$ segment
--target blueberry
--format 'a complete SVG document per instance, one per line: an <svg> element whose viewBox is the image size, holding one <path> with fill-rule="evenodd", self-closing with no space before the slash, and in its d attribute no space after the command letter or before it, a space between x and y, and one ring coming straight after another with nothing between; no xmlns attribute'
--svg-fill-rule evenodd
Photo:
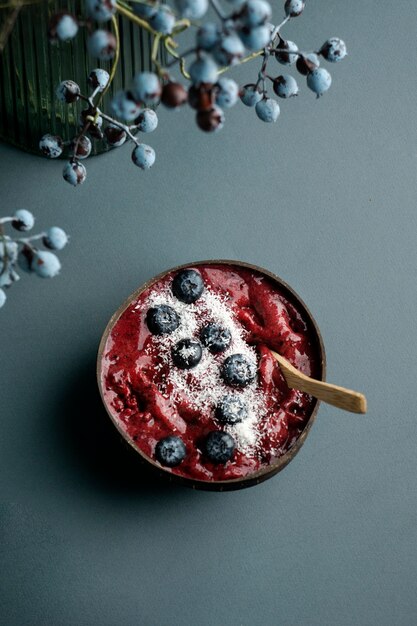
<svg viewBox="0 0 417 626"><path fill-rule="evenodd" d="M49 23L48 30L48 38L51 43L56 43L59 41L69 41L75 37L79 28L77 20L74 16L66 12L60 12L54 15L53 15Z"/></svg>
<svg viewBox="0 0 417 626"><path fill-rule="evenodd" d="M61 137L56 135L49 134L45 134L39 141L39 148L43 155L49 158L58 158L62 154L63 150L63 141Z"/></svg>
<svg viewBox="0 0 417 626"><path fill-rule="evenodd" d="M83 164L75 159L72 159L66 163L63 169L63 176L66 181L73 186L77 186L81 184L85 181L87 174L86 169Z"/></svg>
<svg viewBox="0 0 417 626"><path fill-rule="evenodd" d="M229 329L223 327L218 324L212 323L203 328L200 334L200 338L204 346L208 348L211 353L216 354L225 351L231 343L232 337Z"/></svg>
<svg viewBox="0 0 417 626"><path fill-rule="evenodd" d="M13 218L12 225L15 229L19 231L26 232L32 229L34 225L35 220L33 214L29 211L25 209L20 209L15 212Z"/></svg>
<svg viewBox="0 0 417 626"><path fill-rule="evenodd" d="M68 242L68 236L62 228L56 227L50 227L46 232L43 238L43 243L48 249L53 250L59 250L63 249Z"/></svg>
<svg viewBox="0 0 417 626"><path fill-rule="evenodd" d="M200 273L196 270L192 269L185 269L178 272L175 276L172 282L172 290L175 297L181 301L187 304L193 303L200 298L204 290L204 283Z"/></svg>
<svg viewBox="0 0 417 626"><path fill-rule="evenodd" d="M216 85L216 104L222 108L229 108L235 105L238 99L239 95L239 87L237 83L232 79L225 77L221 77L218 81Z"/></svg>
<svg viewBox="0 0 417 626"><path fill-rule="evenodd" d="M199 20L204 16L208 9L208 0L175 0L176 7L182 18L186 18L192 20Z"/></svg>
<svg viewBox="0 0 417 626"><path fill-rule="evenodd" d="M146 318L147 324L149 329L152 334L157 335L169 334L175 331L178 327L180 323L179 316L173 308L167 305L162 304L151 308L148 310Z"/></svg>
<svg viewBox="0 0 417 626"><path fill-rule="evenodd" d="M87 47L89 54L100 59L100 60L105 61L111 60L115 55L117 44L115 37L111 32L99 29L93 32L89 37L87 43Z"/></svg>
<svg viewBox="0 0 417 626"><path fill-rule="evenodd" d="M287 16L294 17L300 16L305 7L305 0L286 0L285 5L285 11Z"/></svg>
<svg viewBox="0 0 417 626"><path fill-rule="evenodd" d="M235 447L235 440L229 433L222 431L212 431L207 437L205 443L205 450L208 457L213 463L221 463L223 464L230 460L233 454Z"/></svg>
<svg viewBox="0 0 417 626"><path fill-rule="evenodd" d="M41 250L34 252L33 259L32 258L31 268L36 274L42 278L51 278L56 276L59 272L61 268L60 262L57 256L51 252Z"/></svg>
<svg viewBox="0 0 417 626"><path fill-rule="evenodd" d="M61 82L58 86L56 90L56 96L59 101L65 103L70 103L74 102L79 99L80 89L78 84L71 80L66 80Z"/></svg>
<svg viewBox="0 0 417 626"><path fill-rule="evenodd" d="M158 77L155 73L149 72L142 72L135 75L132 88L133 96L136 100L148 104L157 104L161 95L162 88Z"/></svg>
<svg viewBox="0 0 417 626"><path fill-rule="evenodd" d="M283 65L290 65L295 64L298 58L298 55L288 53L291 52L298 52L298 47L295 43L291 41L286 41L281 38L277 47L281 50L288 50L289 52L282 52L284 51L276 52L275 54L277 61Z"/></svg>
<svg viewBox="0 0 417 626"><path fill-rule="evenodd" d="M254 364L249 361L243 354L234 354L225 359L224 363L222 364L221 373L223 379L225 383L231 386L244 387L254 380L256 376L256 368Z"/></svg>
<svg viewBox="0 0 417 626"><path fill-rule="evenodd" d="M155 449L155 455L157 460L164 466L173 467L179 465L184 459L186 455L186 448L184 443L180 437L176 436L169 436L157 442Z"/></svg>
<svg viewBox="0 0 417 626"><path fill-rule="evenodd" d="M85 135L81 135L81 136L74 138L71 143L71 149L74 157L82 160L86 158L91 154L92 146L91 140Z"/></svg>
<svg viewBox="0 0 417 626"><path fill-rule="evenodd" d="M206 83L215 83L217 79L218 72L218 68L215 62L211 58L203 57L198 59L192 63L189 69L189 73L193 84Z"/></svg>
<svg viewBox="0 0 417 626"><path fill-rule="evenodd" d="M197 32L196 41L197 47L208 51L213 49L217 44L219 42L220 34L218 25L214 22L207 22L202 24Z"/></svg>
<svg viewBox="0 0 417 626"><path fill-rule="evenodd" d="M347 54L346 44L340 38L332 37L325 42L321 48L319 53L329 62L337 62L343 59Z"/></svg>
<svg viewBox="0 0 417 626"><path fill-rule="evenodd" d="M320 61L318 56L314 53L309 53L305 56L299 55L296 62L297 70L303 75L309 75L307 74L320 66Z"/></svg>
<svg viewBox="0 0 417 626"><path fill-rule="evenodd" d="M226 395L220 401L216 408L216 417L221 423L233 425L247 418L248 414L247 405L240 396Z"/></svg>
<svg viewBox="0 0 417 626"><path fill-rule="evenodd" d="M190 339L182 339L172 348L172 356L174 364L181 369L191 369L197 366L202 357L202 349L201 345L198 341Z"/></svg>
<svg viewBox="0 0 417 626"><path fill-rule="evenodd" d="M111 109L115 116L127 122L132 122L136 119L140 112L140 106L133 98L131 93L122 90L118 90L115 94L111 102Z"/></svg>
<svg viewBox="0 0 417 626"><path fill-rule="evenodd" d="M85 0L86 8L88 16L92 19L98 21L109 21L116 12L116 0Z"/></svg>
<svg viewBox="0 0 417 626"><path fill-rule="evenodd" d="M265 97L255 105L255 110L257 115L259 119L265 122L269 123L274 122L278 119L280 112L280 108L277 102L271 98Z"/></svg>
<svg viewBox="0 0 417 626"><path fill-rule="evenodd" d="M123 129L116 125L111 123L104 129L104 135L107 142L111 147L119 147L124 144L127 138L127 134Z"/></svg>
<svg viewBox="0 0 417 626"><path fill-rule="evenodd" d="M269 43L271 39L271 28L267 25L262 25L251 28L246 27L242 28L239 34L241 39L243 43L248 49L256 51L266 47Z"/></svg>
<svg viewBox="0 0 417 626"><path fill-rule="evenodd" d="M157 128L158 124L158 119L157 115L154 110L150 109L142 109L139 114L134 123L138 126L138 130L145 133L151 133Z"/></svg>
<svg viewBox="0 0 417 626"><path fill-rule="evenodd" d="M272 12L270 4L264 0L248 0L242 11L242 16L244 20L246 26L251 27L259 26L264 24L270 20Z"/></svg>
<svg viewBox="0 0 417 626"><path fill-rule="evenodd" d="M256 86L255 84L246 84L242 89L240 94L240 98L243 104L249 107L254 107L263 98L262 94Z"/></svg>
<svg viewBox="0 0 417 626"><path fill-rule="evenodd" d="M288 98L293 97L298 95L298 86L296 80L290 75L281 75L274 79L273 83L273 87L274 91L279 97L284 98Z"/></svg>
<svg viewBox="0 0 417 626"><path fill-rule="evenodd" d="M245 53L245 49L243 44L239 37L235 34L230 34L222 38L213 53L215 59L220 66L229 66L237 64L243 57Z"/></svg>
<svg viewBox="0 0 417 626"><path fill-rule="evenodd" d="M150 15L149 22L150 24L155 30L164 35L168 35L172 33L175 23L176 19L174 14L172 10L169 6L165 5L161 5L154 14Z"/></svg>
<svg viewBox="0 0 417 626"><path fill-rule="evenodd" d="M109 81L109 73L105 70L100 68L96 68L89 73L88 79L88 83L94 90L97 89L102 93L107 86Z"/></svg>
<svg viewBox="0 0 417 626"><path fill-rule="evenodd" d="M318 68L310 72L307 76L307 86L319 97L326 91L330 88L332 80L330 73L326 69L322 68Z"/></svg>
<svg viewBox="0 0 417 626"><path fill-rule="evenodd" d="M143 170L150 169L154 163L156 157L154 149L150 146L143 143L136 145L132 153L132 159L133 163Z"/></svg>

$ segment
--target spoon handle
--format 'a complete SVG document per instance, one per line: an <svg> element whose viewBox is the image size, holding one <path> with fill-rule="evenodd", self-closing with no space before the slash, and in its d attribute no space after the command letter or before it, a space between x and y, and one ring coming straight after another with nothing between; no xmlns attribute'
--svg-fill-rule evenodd
<svg viewBox="0 0 417 626"><path fill-rule="evenodd" d="M367 402L364 394L332 384L310 378L296 369L289 361L277 353L271 350L272 354L279 364L287 384L290 388L294 388L307 393L327 403L337 407L351 412L364 414L367 410Z"/></svg>

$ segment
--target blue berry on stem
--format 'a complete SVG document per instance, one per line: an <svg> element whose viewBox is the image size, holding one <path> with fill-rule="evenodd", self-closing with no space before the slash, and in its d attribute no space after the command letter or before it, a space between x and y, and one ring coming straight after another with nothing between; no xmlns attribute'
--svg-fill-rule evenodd
<svg viewBox="0 0 417 626"><path fill-rule="evenodd" d="M332 37L325 42L321 48L319 52L327 61L332 62L338 62L344 58L347 54L346 44L340 38Z"/></svg>
<svg viewBox="0 0 417 626"><path fill-rule="evenodd" d="M191 269L185 269L178 272L175 276L172 282L172 292L177 299L187 304L191 304L197 301L201 296L204 290L204 283L201 274L197 270Z"/></svg>
<svg viewBox="0 0 417 626"><path fill-rule="evenodd" d="M32 229L34 225L35 220L33 214L29 211L25 209L20 209L15 212L13 217L12 226L17 230L22 232L26 232Z"/></svg>
<svg viewBox="0 0 417 626"><path fill-rule="evenodd" d="M222 431L212 431L207 437L205 443L205 451L209 459L214 463L224 464L231 459L232 456L235 449L235 440L229 433Z"/></svg>
<svg viewBox="0 0 417 626"><path fill-rule="evenodd" d="M186 448L184 443L180 437L172 435L158 441L155 448L155 455L157 460L163 465L169 467L174 467L180 464L184 459L186 455Z"/></svg>
<svg viewBox="0 0 417 626"><path fill-rule="evenodd" d="M88 79L88 83L94 90L97 89L102 93L107 86L109 81L109 73L105 70L100 68L96 68L89 73Z"/></svg>
<svg viewBox="0 0 417 626"><path fill-rule="evenodd" d="M241 387L245 387L256 378L256 366L251 362L242 354L235 354L226 358L221 368L221 374L225 383L231 386Z"/></svg>
<svg viewBox="0 0 417 626"><path fill-rule="evenodd" d="M141 109L139 104L135 100L130 92L121 90L116 92L111 102L111 109L114 115L119 118L127 122L133 122L139 114Z"/></svg>
<svg viewBox="0 0 417 626"><path fill-rule="evenodd" d="M80 92L80 88L78 84L71 80L66 80L61 82L58 86L56 90L56 96L59 101L65 103L72 103L78 100Z"/></svg>
<svg viewBox="0 0 417 626"><path fill-rule="evenodd" d="M276 60L283 65L290 65L295 64L297 60L299 55L291 54L291 52L298 52L298 46L293 42L280 39L277 48L280 50L275 53ZM285 51L288 50L288 52Z"/></svg>
<svg viewBox="0 0 417 626"><path fill-rule="evenodd" d="M136 101L150 105L157 104L160 98L162 89L158 76L154 73L150 72L142 72L135 75L133 80L132 93Z"/></svg>
<svg viewBox="0 0 417 626"><path fill-rule="evenodd" d="M211 58L207 57L203 57L194 61L189 68L189 72L191 79L194 84L205 83L214 83L217 81L218 69L217 65Z"/></svg>
<svg viewBox="0 0 417 626"><path fill-rule="evenodd" d="M314 53L310 53L304 56L299 56L296 62L296 66L298 71L303 75L307 75L307 74L320 66L320 61L318 56Z"/></svg>
<svg viewBox="0 0 417 626"><path fill-rule="evenodd" d="M150 146L146 144L141 143L136 145L132 153L132 160L134 164L143 170L147 170L151 168L155 161L156 156L154 149Z"/></svg>
<svg viewBox="0 0 417 626"><path fill-rule="evenodd" d="M61 137L56 135L49 134L45 134L39 142L39 148L43 155L49 158L58 158L62 154L63 150L63 141Z"/></svg>
<svg viewBox="0 0 417 626"><path fill-rule="evenodd" d="M330 88L332 80L330 73L324 68L318 68L310 72L307 76L307 86L319 97Z"/></svg>
<svg viewBox="0 0 417 626"><path fill-rule="evenodd" d="M305 1L303 0L286 0L285 5L285 11L287 16L294 17L300 16L305 7Z"/></svg>
<svg viewBox="0 0 417 626"><path fill-rule="evenodd" d="M251 28L245 27L241 30L239 34L242 41L247 48L251 50L257 51L262 49L266 47L269 43L271 39L271 28L267 25L262 25L255 27Z"/></svg>
<svg viewBox="0 0 417 626"><path fill-rule="evenodd" d="M146 316L147 325L151 333L155 335L171 334L173 332L179 327L180 319L178 315L174 309L168 305L162 304L149 309Z"/></svg>
<svg viewBox="0 0 417 626"><path fill-rule="evenodd" d="M157 115L155 111L151 109L142 109L135 121L135 123L140 131L146 133L150 133L154 131L158 125L158 119Z"/></svg>
<svg viewBox="0 0 417 626"><path fill-rule="evenodd" d="M71 144L72 151L75 158L82 159L89 158L87 157L91 154L92 146L91 140L85 135L82 135L77 138L74 138Z"/></svg>
<svg viewBox="0 0 417 626"><path fill-rule="evenodd" d="M81 163L75 159L72 159L66 163L63 170L63 176L66 181L73 186L77 186L81 184L85 181L87 174L85 166Z"/></svg>
<svg viewBox="0 0 417 626"><path fill-rule="evenodd" d="M175 16L172 10L169 6L165 5L161 5L154 14L150 15L149 22L150 24L155 30L164 35L168 35L172 33L176 20Z"/></svg>
<svg viewBox="0 0 417 626"><path fill-rule="evenodd" d="M258 118L264 122L269 123L276 122L279 116L280 112L280 108L277 102L271 98L265 97L260 101L256 104L255 109Z"/></svg>
<svg viewBox="0 0 417 626"><path fill-rule="evenodd" d="M239 87L237 83L232 79L225 77L221 77L218 81L215 86L216 90L216 104L222 108L229 108L235 105L238 100L239 96Z"/></svg>
<svg viewBox="0 0 417 626"><path fill-rule="evenodd" d="M103 61L111 60L115 55L117 47L117 43L113 34L108 31L99 29L93 32L89 37L87 43L87 47L89 54Z"/></svg>
<svg viewBox="0 0 417 626"><path fill-rule="evenodd" d="M43 238L43 243L48 249L53 250L60 250L64 248L68 242L68 236L62 228L56 227L50 227Z"/></svg>
<svg viewBox="0 0 417 626"><path fill-rule="evenodd" d="M298 86L296 80L290 75L281 75L274 79L273 84L273 89L277 96L284 99L296 96L298 95Z"/></svg>
<svg viewBox="0 0 417 626"><path fill-rule="evenodd" d="M56 43L59 41L67 42L74 38L77 34L79 28L77 20L72 14L62 11L52 16L48 28L48 38L51 43Z"/></svg>
<svg viewBox="0 0 417 626"><path fill-rule="evenodd" d="M216 354L223 352L229 347L232 339L231 333L229 329L215 323L212 323L205 326L201 331L200 338L204 346L208 348L211 353Z"/></svg>
<svg viewBox="0 0 417 626"><path fill-rule="evenodd" d="M240 94L240 98L243 104L249 107L254 107L261 99L262 101L263 96L261 92L258 87L254 84L246 84L241 90Z"/></svg>
<svg viewBox="0 0 417 626"><path fill-rule="evenodd" d="M218 44L220 37L219 27L216 23L212 22L203 23L197 32L196 39L196 43L197 47L203 50L210 51Z"/></svg>
<svg viewBox="0 0 417 626"><path fill-rule="evenodd" d="M248 417L248 409L246 403L240 396L234 395L226 395L221 399L216 408L215 415L219 422L226 424L233 425L242 421Z"/></svg>
<svg viewBox="0 0 417 626"><path fill-rule="evenodd" d="M237 35L233 33L223 37L213 51L213 55L217 63L221 66L232 66L238 63L243 57L245 53L245 48L241 40ZM204 81L207 82L214 82L212 81Z"/></svg>
<svg viewBox="0 0 417 626"><path fill-rule="evenodd" d="M203 351L201 345L198 341L187 338L181 340L176 343L172 350L172 358L175 365L181 369L191 369L197 366L201 360Z"/></svg>
<svg viewBox="0 0 417 626"><path fill-rule="evenodd" d="M97 21L108 21L112 18L116 11L116 0L85 0L87 13L90 18Z"/></svg>
<svg viewBox="0 0 417 626"><path fill-rule="evenodd" d="M104 135L107 142L110 146L115 148L120 146L124 144L127 138L127 134L125 130L114 124L110 123L104 130Z"/></svg>
<svg viewBox="0 0 417 626"><path fill-rule="evenodd" d="M264 0L249 0L244 6L242 10L241 15L246 26L250 27L250 28L258 26L263 25L271 19L272 12L270 4Z"/></svg>
<svg viewBox="0 0 417 626"><path fill-rule="evenodd" d="M31 266L32 270L41 278L51 278L56 276L59 272L61 268L60 262L57 256L50 251L35 251L33 255Z"/></svg>

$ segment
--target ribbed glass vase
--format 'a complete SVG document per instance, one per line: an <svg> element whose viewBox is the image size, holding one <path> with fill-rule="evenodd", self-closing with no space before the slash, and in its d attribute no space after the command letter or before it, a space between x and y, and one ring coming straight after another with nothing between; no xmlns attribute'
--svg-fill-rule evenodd
<svg viewBox="0 0 417 626"><path fill-rule="evenodd" d="M38 140L46 133L57 134L68 140L76 135L82 103L67 105L60 103L55 96L56 87L62 80L71 79L80 85L82 93L87 94L91 91L87 84L87 77L92 68L101 67L110 72L111 62L100 62L88 54L86 44L88 33L87 28L80 27L78 34L70 43L49 44L47 30L50 17L57 12L64 10L78 16L83 16L83 2L79 0L58 1L52 0L22 7L8 37L4 50L0 54L0 139L28 151L39 153ZM129 86L132 77L137 72L151 69L151 35L124 17L118 17L121 45L119 62L115 77L100 106L105 111L109 111L109 102L116 91ZM10 16L10 10L0 9L0 34ZM95 154L105 151L107 147L104 141L93 141L93 150ZM111 30L111 21L104 26Z"/></svg>

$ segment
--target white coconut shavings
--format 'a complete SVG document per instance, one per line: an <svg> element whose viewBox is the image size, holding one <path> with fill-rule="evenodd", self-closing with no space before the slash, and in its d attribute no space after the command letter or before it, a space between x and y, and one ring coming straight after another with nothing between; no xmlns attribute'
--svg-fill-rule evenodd
<svg viewBox="0 0 417 626"><path fill-rule="evenodd" d="M236 319L226 296L215 293L207 286L201 297L193 304L185 304L174 297L169 286L161 290L153 289L142 306L146 309L166 303L175 310L180 318L180 325L172 334L153 335L147 349L148 354L157 352L162 362L159 369L165 364L169 366L168 380L158 384L160 392L166 397L170 397L175 401L185 397L192 408L198 411L214 414L215 408L225 395L238 394L248 407L248 415L243 421L233 425L220 426L234 437L238 449L248 456L256 456L258 452L259 431L258 424L267 411L263 394L258 388L256 380L243 389L234 389L224 383L220 375L221 364L229 355L241 353L257 368L257 354L255 348L248 345L245 340L247 332ZM212 355L207 348L203 348L203 355L198 365L191 369L183 370L173 365L171 351L175 344L182 339L199 339L200 330L208 323L217 323L229 330L232 338L229 347L220 355ZM168 383L172 389L168 391Z"/></svg>

